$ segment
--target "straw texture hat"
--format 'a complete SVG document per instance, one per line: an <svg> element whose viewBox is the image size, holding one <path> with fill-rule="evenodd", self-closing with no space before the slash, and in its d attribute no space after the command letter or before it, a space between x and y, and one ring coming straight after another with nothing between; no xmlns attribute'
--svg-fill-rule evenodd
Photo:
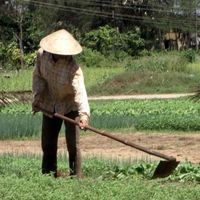
<svg viewBox="0 0 200 200"><path fill-rule="evenodd" d="M40 45L42 49L50 53L62 55L74 55L79 54L82 50L82 48L78 41L67 31L65 29L61 29L61 30L54 32L50 34L45 37L40 41Z"/></svg>

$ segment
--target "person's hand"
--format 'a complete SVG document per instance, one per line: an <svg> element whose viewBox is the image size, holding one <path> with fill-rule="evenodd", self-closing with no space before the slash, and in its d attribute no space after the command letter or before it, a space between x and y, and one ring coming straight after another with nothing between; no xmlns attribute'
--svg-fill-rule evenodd
<svg viewBox="0 0 200 200"><path fill-rule="evenodd" d="M88 120L84 119L80 119L79 123L79 127L83 130L87 130L86 129L88 125Z"/></svg>

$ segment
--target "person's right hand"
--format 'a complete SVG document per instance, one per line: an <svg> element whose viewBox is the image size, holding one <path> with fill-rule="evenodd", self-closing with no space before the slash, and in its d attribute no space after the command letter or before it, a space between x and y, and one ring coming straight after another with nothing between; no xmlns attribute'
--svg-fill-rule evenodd
<svg viewBox="0 0 200 200"><path fill-rule="evenodd" d="M88 120L86 119L80 119L79 123L79 127L83 130L85 130L87 128L88 124Z"/></svg>

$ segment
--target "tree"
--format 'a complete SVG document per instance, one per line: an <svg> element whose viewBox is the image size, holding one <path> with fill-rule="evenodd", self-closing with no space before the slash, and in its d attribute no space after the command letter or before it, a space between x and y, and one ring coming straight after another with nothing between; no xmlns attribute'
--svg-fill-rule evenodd
<svg viewBox="0 0 200 200"><path fill-rule="evenodd" d="M1 8L0 6L1 14L0 18L1 22L1 38L4 42L7 39L16 40L18 43L20 51L20 60L21 68L25 67L24 66L24 57L23 38L23 31L24 15L26 8L17 0L1 0Z"/></svg>

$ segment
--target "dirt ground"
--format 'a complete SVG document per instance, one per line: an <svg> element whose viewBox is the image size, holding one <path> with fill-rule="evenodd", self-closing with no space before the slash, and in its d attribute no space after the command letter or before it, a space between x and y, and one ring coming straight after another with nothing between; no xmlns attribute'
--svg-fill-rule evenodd
<svg viewBox="0 0 200 200"><path fill-rule="evenodd" d="M137 132L132 134L118 134L116 135L134 143L142 146L147 147L152 150L160 152L167 155L176 157L180 161L190 161L193 163L200 163L200 156L199 152L200 140L200 134L197 133L193 134L175 134L153 133L149 134ZM94 157L92 156L100 157L108 159L127 160L141 159L150 160L159 160L160 158L147 154L133 148L120 143L105 137L95 134L90 135L82 135L80 139L82 157ZM41 154L41 149L40 140L31 140L19 141L8 140L4 141L0 141L0 154L6 153L29 154ZM66 153L66 145L64 137L59 137L58 152L62 154Z"/></svg>

